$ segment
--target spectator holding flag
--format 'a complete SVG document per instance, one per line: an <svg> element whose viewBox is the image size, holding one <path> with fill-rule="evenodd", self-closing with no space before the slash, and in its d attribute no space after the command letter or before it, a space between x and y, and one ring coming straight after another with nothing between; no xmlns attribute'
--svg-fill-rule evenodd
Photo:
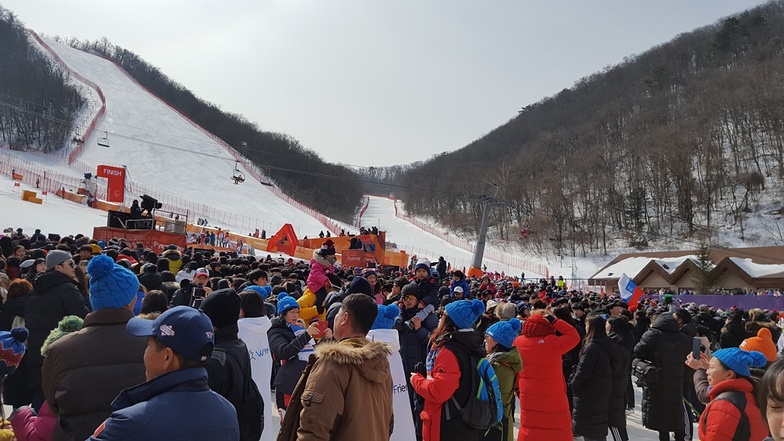
<svg viewBox="0 0 784 441"><path fill-rule="evenodd" d="M644 293L642 289L637 286L624 272L620 278L618 284L621 298L625 303L629 305L629 310L633 312L637 309L637 306Z"/></svg>

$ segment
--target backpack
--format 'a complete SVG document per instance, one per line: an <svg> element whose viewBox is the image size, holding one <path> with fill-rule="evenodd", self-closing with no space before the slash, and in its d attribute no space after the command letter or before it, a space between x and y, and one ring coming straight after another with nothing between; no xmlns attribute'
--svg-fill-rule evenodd
<svg viewBox="0 0 784 441"><path fill-rule="evenodd" d="M747 401L744 393L736 390L731 390L720 393L714 400L715 401L722 400L727 401L734 405L740 412L740 418L734 434L732 438L733 441L738 441L749 440L751 436L751 429L748 416L745 411ZM707 423L707 419L710 415L709 412L705 417L705 423Z"/></svg>
<svg viewBox="0 0 784 441"><path fill-rule="evenodd" d="M252 378L250 372L245 371L237 358L229 352L217 347L213 351L220 351L227 355L227 360L233 360L244 377L242 385L240 406L241 405L244 412L237 411L238 415L245 415L254 416L251 418L245 418L241 422L241 439L260 439L264 426L264 401L255 382ZM236 404L232 403L237 408Z"/></svg>
<svg viewBox="0 0 784 441"><path fill-rule="evenodd" d="M458 402L454 395L449 400L457 410L458 415L467 425L475 429L486 430L499 425L503 416L503 407L500 390L496 374L490 362L485 357L479 358L472 354L460 344L448 344L449 349L459 348L469 355L470 369L470 393L466 402L462 407ZM446 420L453 419L446 406Z"/></svg>

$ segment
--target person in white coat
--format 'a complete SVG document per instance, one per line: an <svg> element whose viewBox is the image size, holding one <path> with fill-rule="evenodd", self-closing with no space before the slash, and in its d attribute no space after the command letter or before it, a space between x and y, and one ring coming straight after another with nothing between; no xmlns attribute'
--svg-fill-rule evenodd
<svg viewBox="0 0 784 441"><path fill-rule="evenodd" d="M256 291L244 291L239 294L241 301L240 318L237 323L239 330L238 336L247 346L250 358L251 370L251 375L265 403L271 402L271 395L270 386L273 360L270 352L267 332L271 326L271 322L267 316L262 297ZM265 409L264 416L264 428L273 428L272 413L271 409ZM261 441L274 441L277 435L277 430L265 430L262 434Z"/></svg>
<svg viewBox="0 0 784 441"><path fill-rule="evenodd" d="M413 417L411 413L407 382L400 353L400 346L397 330L392 329L396 319L401 312L395 303L388 306L379 304L377 317L367 336L368 340L385 342L392 348L388 358L393 381L393 393L394 429L389 441L408 441L416 439Z"/></svg>

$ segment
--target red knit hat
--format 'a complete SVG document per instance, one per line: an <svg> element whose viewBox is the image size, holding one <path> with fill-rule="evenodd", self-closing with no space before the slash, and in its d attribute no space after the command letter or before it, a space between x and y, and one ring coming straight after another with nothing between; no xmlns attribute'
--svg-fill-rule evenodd
<svg viewBox="0 0 784 441"><path fill-rule="evenodd" d="M522 327L522 335L533 338L537 337L541 337L553 334L555 331L553 325L541 314L534 314L527 318Z"/></svg>

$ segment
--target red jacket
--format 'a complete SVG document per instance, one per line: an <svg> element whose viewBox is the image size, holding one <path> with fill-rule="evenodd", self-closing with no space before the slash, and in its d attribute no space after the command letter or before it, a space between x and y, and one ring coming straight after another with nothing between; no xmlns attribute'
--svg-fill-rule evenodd
<svg viewBox="0 0 784 441"><path fill-rule="evenodd" d="M424 398L424 408L420 415L423 425L423 441L439 441L441 433L441 413L443 405L455 392L459 388L460 372L456 356L447 347L443 347L438 350L433 367L432 378L426 378L419 374L412 376L411 380L412 386L416 392Z"/></svg>
<svg viewBox="0 0 784 441"><path fill-rule="evenodd" d="M524 367L519 377L520 403L520 428L517 441L573 441L572 425L569 405L566 393L566 386L562 368L562 356L577 345L581 339L573 326L562 320L555 320L553 326L561 335L552 334L542 337L527 337L523 335L516 338L514 342L522 358Z"/></svg>
<svg viewBox="0 0 784 441"><path fill-rule="evenodd" d="M714 400L722 392L733 390L744 392L746 400L745 412L748 418L751 432L750 440L764 440L769 434L767 425L763 421L760 410L756 404L753 394L752 384L748 380L741 378L723 381L712 387L708 394L711 400L700 418L698 432L700 441L732 441L735 432L740 420L740 413L737 407L727 400Z"/></svg>

